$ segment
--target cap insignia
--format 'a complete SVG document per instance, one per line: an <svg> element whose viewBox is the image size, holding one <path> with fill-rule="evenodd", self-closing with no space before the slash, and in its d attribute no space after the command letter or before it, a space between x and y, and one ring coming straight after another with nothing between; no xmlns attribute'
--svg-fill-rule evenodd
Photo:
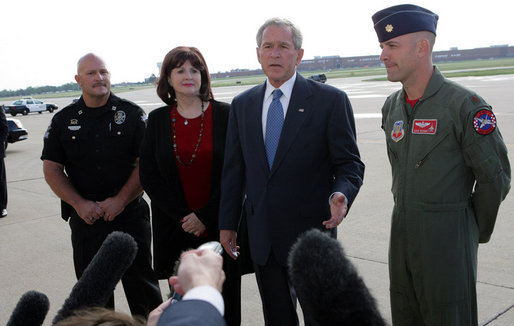
<svg viewBox="0 0 514 326"><path fill-rule="evenodd" d="M386 25L385 28L386 32L391 33L393 31L394 27L390 24Z"/></svg>

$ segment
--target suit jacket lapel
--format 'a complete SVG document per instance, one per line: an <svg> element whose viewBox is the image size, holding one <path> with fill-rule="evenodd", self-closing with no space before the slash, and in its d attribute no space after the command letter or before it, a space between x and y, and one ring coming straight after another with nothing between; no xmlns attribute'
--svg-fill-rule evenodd
<svg viewBox="0 0 514 326"><path fill-rule="evenodd" d="M266 83L264 83L256 87L250 96L247 102L248 107L246 108L248 117L247 122L249 142L251 149L255 154L255 158L258 160L258 164L262 166L267 171L269 171L265 149L262 121L262 105L265 91Z"/></svg>
<svg viewBox="0 0 514 326"><path fill-rule="evenodd" d="M293 89L287 112L274 161L274 162L271 172L272 175L286 155L306 119L311 113L312 110L308 104L307 99L311 94L310 88L308 87L307 82L300 74L298 74Z"/></svg>

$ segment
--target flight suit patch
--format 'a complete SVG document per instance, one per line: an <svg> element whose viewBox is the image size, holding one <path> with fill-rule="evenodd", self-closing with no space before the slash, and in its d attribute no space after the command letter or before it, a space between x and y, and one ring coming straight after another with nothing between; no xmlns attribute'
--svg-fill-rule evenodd
<svg viewBox="0 0 514 326"><path fill-rule="evenodd" d="M397 142L404 138L404 134L405 136L404 126L404 122L402 121L395 121L393 127L391 134L391 137L393 141Z"/></svg>
<svg viewBox="0 0 514 326"><path fill-rule="evenodd" d="M412 132L414 134L423 134L434 135L436 134L437 126L437 119L415 119L413 123Z"/></svg>
<svg viewBox="0 0 514 326"><path fill-rule="evenodd" d="M482 109L475 114L473 121L473 125L476 132L482 135L487 135L494 131L496 127L496 118L494 114L490 111L486 109Z"/></svg>

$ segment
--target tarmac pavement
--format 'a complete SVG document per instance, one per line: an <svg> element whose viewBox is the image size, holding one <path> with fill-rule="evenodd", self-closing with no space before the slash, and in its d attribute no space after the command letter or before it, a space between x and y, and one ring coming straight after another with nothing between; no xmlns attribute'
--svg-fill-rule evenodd
<svg viewBox="0 0 514 326"><path fill-rule="evenodd" d="M29 140L8 145L6 163L9 198L8 216L0 220L0 323L6 322L22 294L30 290L37 290L48 295L51 305L44 325L49 325L76 282L73 266L69 226L60 217L60 208L58 199L49 188L44 179L40 157L43 144L43 136L53 114L43 113L17 117L29 132ZM338 228L338 236L349 258L355 265L373 295L384 318L390 323L387 255L392 204L390 167L387 158L384 135L380 127L380 109L387 95L400 88L401 84L386 82L364 82L359 78L330 79L326 82L344 90L349 94L356 117L358 143L363 161L366 165L364 184L347 218ZM490 242L480 246L478 261L478 304L480 325L514 325L514 250L513 195L509 194L500 209L495 230ZM453 78L458 82L475 90L491 104L498 119L498 124L509 150L509 159L514 163L514 109L512 103L512 91L514 87L514 74L501 76ZM243 325L263 325L261 306L254 274L243 276L242 303ZM124 97L135 102L148 112L162 105L153 88L119 94ZM248 86L214 88L215 99L228 102ZM122 287L118 286L115 292L117 310L128 312L128 307L124 298ZM71 102L72 98L48 99L62 108ZM161 280L161 287L164 296L169 287Z"/></svg>

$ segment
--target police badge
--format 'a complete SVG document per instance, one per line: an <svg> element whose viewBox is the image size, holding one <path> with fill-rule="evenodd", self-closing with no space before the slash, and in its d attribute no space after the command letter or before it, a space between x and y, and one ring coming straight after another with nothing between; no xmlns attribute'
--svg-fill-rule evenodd
<svg viewBox="0 0 514 326"><path fill-rule="evenodd" d="M119 125L123 124L126 118L126 115L124 111L118 110L120 111L116 111L114 117L114 122Z"/></svg>

